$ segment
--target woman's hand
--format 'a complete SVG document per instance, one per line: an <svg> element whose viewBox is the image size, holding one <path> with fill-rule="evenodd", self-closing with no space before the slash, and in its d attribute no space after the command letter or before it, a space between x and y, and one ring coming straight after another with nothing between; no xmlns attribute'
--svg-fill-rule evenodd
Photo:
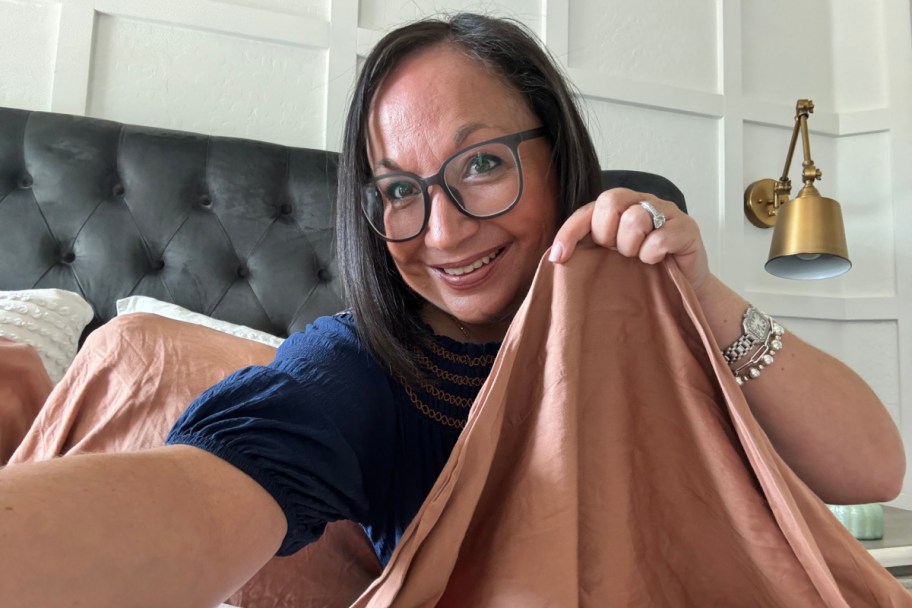
<svg viewBox="0 0 912 608"><path fill-rule="evenodd" d="M652 195L622 188L615 188L603 192L596 200L577 209L558 230L552 246L550 261L561 264L570 259L578 243L589 234L599 246L614 249L626 257L636 257L648 264L656 264L670 255L674 257L679 267L699 295L710 277L706 252L696 222L673 203L658 198ZM647 201L666 217L666 223L656 230L650 213L640 205L639 201Z"/></svg>

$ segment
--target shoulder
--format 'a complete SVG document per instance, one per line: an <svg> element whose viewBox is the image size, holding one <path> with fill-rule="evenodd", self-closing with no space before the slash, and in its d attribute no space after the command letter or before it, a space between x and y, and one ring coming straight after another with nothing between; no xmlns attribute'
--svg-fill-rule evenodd
<svg viewBox="0 0 912 608"><path fill-rule="evenodd" d="M320 317L308 324L304 330L293 334L281 344L276 353L276 361L310 358L316 355L323 356L330 352L341 352L368 357L368 351L358 336L353 315L349 312L343 312L335 315Z"/></svg>
<svg viewBox="0 0 912 608"><path fill-rule="evenodd" d="M278 348L274 361L269 367L287 374L309 387L314 383L350 395L367 391L376 392L378 387L388 385L390 379L384 368L370 353L358 335L352 313L343 312L335 315L317 318L303 330L292 335Z"/></svg>

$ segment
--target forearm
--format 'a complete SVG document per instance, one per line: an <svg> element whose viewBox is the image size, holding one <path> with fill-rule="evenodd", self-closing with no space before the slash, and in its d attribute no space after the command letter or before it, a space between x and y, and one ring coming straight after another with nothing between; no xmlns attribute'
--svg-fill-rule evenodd
<svg viewBox="0 0 912 608"><path fill-rule="evenodd" d="M742 388L753 413L782 457L823 500L834 503L853 503L883 501L895 497L900 490L905 469L904 452L900 436L891 417L875 394L861 378L842 363L800 340L793 334L787 333L782 339L783 349L776 356L773 364L762 371L760 377L746 382ZM724 349L742 334L741 320L748 303L716 278L712 276L698 296L719 347Z"/></svg>
<svg viewBox="0 0 912 608"><path fill-rule="evenodd" d="M0 471L0 605L9 608L21 606L215 606L255 573L275 552L284 534L285 520L272 498L243 473L207 453L180 445L131 454L112 454L70 457L42 463L14 465Z"/></svg>

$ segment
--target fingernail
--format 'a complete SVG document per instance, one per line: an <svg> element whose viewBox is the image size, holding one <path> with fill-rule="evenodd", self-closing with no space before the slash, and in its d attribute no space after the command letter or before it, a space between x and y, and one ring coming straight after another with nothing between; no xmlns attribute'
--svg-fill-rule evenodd
<svg viewBox="0 0 912 608"><path fill-rule="evenodd" d="M549 257L549 262L559 262L563 252L563 248L561 244L556 242L552 246Z"/></svg>

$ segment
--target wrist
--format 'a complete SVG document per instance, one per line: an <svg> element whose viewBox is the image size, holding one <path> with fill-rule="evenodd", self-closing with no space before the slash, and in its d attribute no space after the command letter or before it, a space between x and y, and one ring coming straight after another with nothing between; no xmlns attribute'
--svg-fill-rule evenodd
<svg viewBox="0 0 912 608"><path fill-rule="evenodd" d="M724 359L732 371L739 385L759 377L764 368L773 364L775 355L783 348L781 339L785 332L784 328L773 319L752 305L749 305L743 315L742 325L743 333L738 338L722 351Z"/></svg>

